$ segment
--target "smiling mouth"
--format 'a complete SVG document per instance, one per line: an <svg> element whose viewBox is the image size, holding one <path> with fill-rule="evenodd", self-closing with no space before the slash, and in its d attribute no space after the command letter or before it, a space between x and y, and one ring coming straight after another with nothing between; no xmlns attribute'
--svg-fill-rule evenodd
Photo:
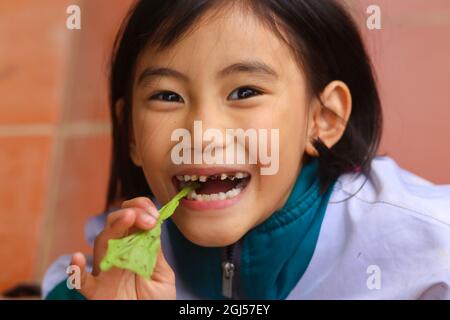
<svg viewBox="0 0 450 320"><path fill-rule="evenodd" d="M195 181L199 183L201 187L199 187L188 194L187 200L202 202L215 201L220 201L232 199L238 196L247 186L252 176L247 172L226 172L209 175L179 175L172 177L177 190L181 190L185 186Z"/></svg>

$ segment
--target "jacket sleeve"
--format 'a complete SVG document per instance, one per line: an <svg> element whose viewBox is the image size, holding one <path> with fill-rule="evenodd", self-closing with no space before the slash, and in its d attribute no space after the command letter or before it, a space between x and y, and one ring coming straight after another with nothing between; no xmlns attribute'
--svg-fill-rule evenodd
<svg viewBox="0 0 450 320"><path fill-rule="evenodd" d="M61 282L53 288L45 298L45 300L86 300L86 298L80 293L75 289L70 289L67 285L66 280L64 280Z"/></svg>
<svg viewBox="0 0 450 320"><path fill-rule="evenodd" d="M443 280L432 285L425 291L420 295L419 300L450 300L450 270L449 270L443 274L442 277Z"/></svg>

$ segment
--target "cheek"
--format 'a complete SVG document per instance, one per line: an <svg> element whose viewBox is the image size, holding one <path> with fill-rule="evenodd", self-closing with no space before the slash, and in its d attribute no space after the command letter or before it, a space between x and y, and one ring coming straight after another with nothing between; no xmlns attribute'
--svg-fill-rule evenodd
<svg viewBox="0 0 450 320"><path fill-rule="evenodd" d="M269 212L264 213L269 215L283 206L296 179L299 173L300 168L305 146L307 120L305 113L306 107L300 103L296 104L287 99L279 99L277 104L273 106L271 116L267 117L270 122L265 123L275 129L279 129L279 169L277 173L273 175L259 175L259 188L258 192L264 193L257 197L263 200L264 207L270 208ZM267 216L261 217L266 218ZM277 192L272 191L277 190Z"/></svg>
<svg viewBox="0 0 450 320"><path fill-rule="evenodd" d="M293 95L287 102L282 110L282 117L284 120L280 132L280 161L286 166L295 164L299 164L303 156L307 135L307 128L308 124L307 113L307 106L303 101L303 95Z"/></svg>
<svg viewBox="0 0 450 320"><path fill-rule="evenodd" d="M306 110L307 106L302 102L304 97L300 94L293 94L287 89L284 94L279 97L272 106L270 115L264 115L267 127L279 130L279 156L280 170L286 167L289 168L295 168L297 164L299 164L303 155L306 141L307 123L308 123Z"/></svg>
<svg viewBox="0 0 450 320"><path fill-rule="evenodd" d="M147 176L150 184L154 180L160 180L159 173L163 168L167 167L168 156L170 156L170 150L172 146L171 137L173 130L170 119L168 118L167 114L162 114L146 112L136 113L133 121L136 144L137 149L141 156L143 169ZM147 173L153 173L150 175Z"/></svg>
<svg viewBox="0 0 450 320"><path fill-rule="evenodd" d="M171 126L171 121L167 114L157 113L143 110L145 111L138 111L134 113L133 122L133 126L138 150L140 151L144 161L149 158L152 158L161 154L165 154L166 149L170 148L171 141L170 140L173 129Z"/></svg>

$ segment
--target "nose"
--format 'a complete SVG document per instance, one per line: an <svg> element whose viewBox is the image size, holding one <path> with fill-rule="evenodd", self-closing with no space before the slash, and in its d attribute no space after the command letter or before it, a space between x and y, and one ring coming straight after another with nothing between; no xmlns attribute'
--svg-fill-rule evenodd
<svg viewBox="0 0 450 320"><path fill-rule="evenodd" d="M194 153L194 159L197 158L205 152L220 153L225 154L226 144L230 142L226 137L226 125L228 117L217 101L215 102L210 99L207 103L205 98L204 103L199 103L195 106L191 106L185 120L185 128L189 130L193 139L192 150Z"/></svg>

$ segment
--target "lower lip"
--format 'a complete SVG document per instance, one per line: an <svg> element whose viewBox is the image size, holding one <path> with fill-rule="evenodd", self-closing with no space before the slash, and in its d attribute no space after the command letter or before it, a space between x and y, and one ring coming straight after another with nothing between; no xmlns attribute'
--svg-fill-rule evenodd
<svg viewBox="0 0 450 320"><path fill-rule="evenodd" d="M219 200L204 201L190 200L185 198L181 200L180 204L184 207L194 210L199 211L214 210L223 209L231 206L235 204L240 201L243 195L249 187L250 181L245 187L238 195L231 199Z"/></svg>

